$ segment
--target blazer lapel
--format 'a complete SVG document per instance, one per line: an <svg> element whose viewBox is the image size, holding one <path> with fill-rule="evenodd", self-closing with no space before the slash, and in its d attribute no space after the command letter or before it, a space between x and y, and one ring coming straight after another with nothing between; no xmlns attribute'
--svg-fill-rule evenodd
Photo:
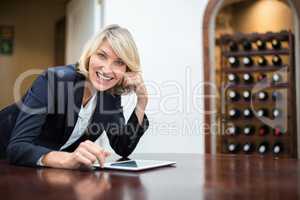
<svg viewBox="0 0 300 200"><path fill-rule="evenodd" d="M91 118L91 122L89 124L87 129L86 130L86 134L90 136L92 136L94 136L96 140L97 138L103 132L104 128L105 127L101 127L103 126L101 122L100 124L100 111L99 113L100 105L100 94L103 93L98 91L96 95L96 106L93 114ZM94 140L94 138L92 137L91 140Z"/></svg>
<svg viewBox="0 0 300 200"><path fill-rule="evenodd" d="M70 135L71 135L76 123L78 119L78 115L81 107L84 89L84 86L85 78L83 75L76 73L76 75L74 81L72 85L72 88L68 88L68 95L66 105L67 105L66 122L66 131L64 139L66 142Z"/></svg>

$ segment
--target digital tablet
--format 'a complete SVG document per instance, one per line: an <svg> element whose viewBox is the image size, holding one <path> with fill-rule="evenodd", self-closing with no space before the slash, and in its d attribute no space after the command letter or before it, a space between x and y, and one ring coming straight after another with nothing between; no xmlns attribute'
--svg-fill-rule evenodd
<svg viewBox="0 0 300 200"><path fill-rule="evenodd" d="M118 170L135 171L139 171L143 170L150 169L167 166L174 165L177 163L172 161L167 161L149 160L125 160L127 161L122 161L106 163L104 165L104 169L114 169ZM99 168L99 164L95 164L94 166Z"/></svg>

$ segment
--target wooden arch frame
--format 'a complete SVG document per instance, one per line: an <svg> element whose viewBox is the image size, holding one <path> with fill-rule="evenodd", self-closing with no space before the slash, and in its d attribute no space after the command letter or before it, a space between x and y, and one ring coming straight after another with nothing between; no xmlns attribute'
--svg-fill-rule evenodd
<svg viewBox="0 0 300 200"><path fill-rule="evenodd" d="M214 16L216 10L225 0L209 0L205 10L203 22L203 42L204 74L204 79L205 83L212 83L215 81L211 77L211 68L213 67L210 60L210 59L213 54L214 49L210 48L212 43L210 43L211 37L210 33L211 22ZM295 48L295 53L300 52L300 1L296 0L285 0L289 3L296 15L297 20L293 23L297 26L298 32L296 31L297 36L295 42L296 43ZM206 112L205 112L204 121L207 128L205 130L205 144L204 153L213 153L213 148L211 144L212 139L211 130L212 121L211 120L211 114ZM204 107L205 111L209 110L210 110L212 105L210 98L204 98ZM209 84L205 84L204 91L205 97L209 97L213 95L210 90ZM297 119L298 125L300 121L299 118L299 113L297 113ZM299 66L299 62L300 58L298 58L298 63L296 57L296 65ZM296 76L300 77L299 70ZM297 107L298 105L299 99L297 99ZM297 130L298 134L299 136L299 130ZM233 0L227 0L233 2ZM299 137L298 138L298 144L299 142ZM295 88L298 90L300 88Z"/></svg>

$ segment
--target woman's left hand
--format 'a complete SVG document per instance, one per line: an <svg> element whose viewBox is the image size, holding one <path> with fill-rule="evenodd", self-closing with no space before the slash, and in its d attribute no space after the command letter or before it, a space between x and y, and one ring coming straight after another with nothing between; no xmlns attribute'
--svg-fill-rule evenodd
<svg viewBox="0 0 300 200"><path fill-rule="evenodd" d="M133 87L135 92L137 96L137 104L135 110L136 115L138 119L140 126L142 123L144 118L144 114L146 106L148 102L148 95L147 90L144 83L141 73L135 72L126 72L124 76L124 81L123 83L125 87Z"/></svg>
<svg viewBox="0 0 300 200"><path fill-rule="evenodd" d="M147 90L144 83L142 76L140 72L126 72L124 76L124 80L123 83L125 87L133 87L136 94L138 98L138 100L146 100L148 99L148 95Z"/></svg>

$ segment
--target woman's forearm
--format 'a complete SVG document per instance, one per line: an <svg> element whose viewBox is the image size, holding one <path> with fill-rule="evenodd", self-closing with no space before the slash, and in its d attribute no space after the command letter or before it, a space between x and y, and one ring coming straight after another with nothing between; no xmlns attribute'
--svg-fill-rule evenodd
<svg viewBox="0 0 300 200"><path fill-rule="evenodd" d="M148 98L146 97L141 97L143 98L138 98L137 103L135 110L135 113L138 119L140 125L142 125L144 118L145 110L148 102Z"/></svg>

